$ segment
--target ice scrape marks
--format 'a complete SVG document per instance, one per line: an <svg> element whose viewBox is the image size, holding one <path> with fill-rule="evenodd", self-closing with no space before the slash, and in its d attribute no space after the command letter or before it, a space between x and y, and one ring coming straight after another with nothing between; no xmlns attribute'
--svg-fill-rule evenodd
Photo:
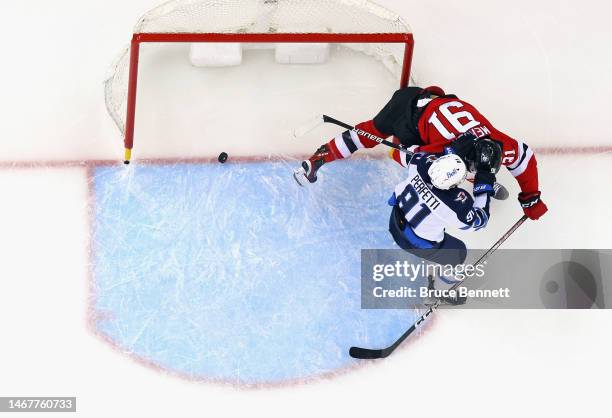
<svg viewBox="0 0 612 418"><path fill-rule="evenodd" d="M273 384L328 374L356 363L347 355L350 345L384 345L394 340L416 315L411 311L360 311L360 249L392 247L387 231L389 209L385 201L402 172L387 161L354 160L325 166L319 183L309 188L298 188L291 175L292 166L285 162L214 164L140 165L131 167L98 167L94 173L95 211L94 242L95 307L97 331L119 347L156 366L195 379L227 381L240 384Z"/></svg>

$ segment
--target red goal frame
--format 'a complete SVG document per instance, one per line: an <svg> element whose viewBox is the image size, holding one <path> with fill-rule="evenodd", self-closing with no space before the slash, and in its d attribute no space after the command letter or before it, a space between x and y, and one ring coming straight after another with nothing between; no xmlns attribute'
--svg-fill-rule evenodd
<svg viewBox="0 0 612 418"><path fill-rule="evenodd" d="M131 40L127 101L127 108L124 143L125 149L124 164L129 164L134 143L134 138L140 47L142 43L244 43L400 43L405 45L400 83L400 87L406 87L409 81L414 45L414 39L412 33L363 33L359 34L339 33L135 33Z"/></svg>

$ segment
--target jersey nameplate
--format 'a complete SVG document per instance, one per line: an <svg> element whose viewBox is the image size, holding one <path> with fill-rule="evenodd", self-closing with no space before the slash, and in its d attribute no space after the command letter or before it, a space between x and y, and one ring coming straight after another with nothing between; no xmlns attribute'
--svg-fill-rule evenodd
<svg viewBox="0 0 612 418"><path fill-rule="evenodd" d="M440 201L436 197L418 174L412 178L410 182L414 189L416 191L420 198L432 211L437 209L440 205Z"/></svg>

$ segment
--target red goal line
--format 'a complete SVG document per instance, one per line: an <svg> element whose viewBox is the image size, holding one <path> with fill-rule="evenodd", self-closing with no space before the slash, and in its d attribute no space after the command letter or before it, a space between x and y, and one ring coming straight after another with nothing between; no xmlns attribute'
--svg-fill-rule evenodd
<svg viewBox="0 0 612 418"><path fill-rule="evenodd" d="M122 165L118 159L93 159L77 160L79 159L51 160L40 159L38 160L10 161L0 161L0 169L4 170L17 169L33 169L81 167L86 168L101 166L107 166ZM612 154L612 146L595 146L573 147L560 146L558 147L535 147L535 156L578 156L576 155L591 156ZM176 164L183 163L204 164L217 162L217 157L209 156L211 157L170 157L148 158L137 160L139 162L146 164ZM301 156L297 155L280 155L271 157L265 156L237 156L231 157L231 161L240 162L278 161L285 157L289 160L293 158L296 162L309 156L305 155ZM380 156L381 159L389 158L385 154ZM355 158L360 158L359 154L352 157Z"/></svg>

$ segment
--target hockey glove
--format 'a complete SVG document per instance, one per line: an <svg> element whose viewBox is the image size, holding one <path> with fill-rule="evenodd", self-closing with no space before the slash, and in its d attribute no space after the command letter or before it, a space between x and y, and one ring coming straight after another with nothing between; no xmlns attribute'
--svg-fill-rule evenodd
<svg viewBox="0 0 612 418"><path fill-rule="evenodd" d="M473 192L475 196L477 196L485 193L491 196L495 195L495 191L494 187L496 179L495 175L489 172L485 171L478 171L475 176Z"/></svg>
<svg viewBox="0 0 612 418"><path fill-rule="evenodd" d="M541 193L539 190L535 192L528 192L530 193L523 192L519 193L518 198L519 202L521 205L526 216L528 216L532 220L538 220L542 216L548 211L546 204L542 201L540 197Z"/></svg>

